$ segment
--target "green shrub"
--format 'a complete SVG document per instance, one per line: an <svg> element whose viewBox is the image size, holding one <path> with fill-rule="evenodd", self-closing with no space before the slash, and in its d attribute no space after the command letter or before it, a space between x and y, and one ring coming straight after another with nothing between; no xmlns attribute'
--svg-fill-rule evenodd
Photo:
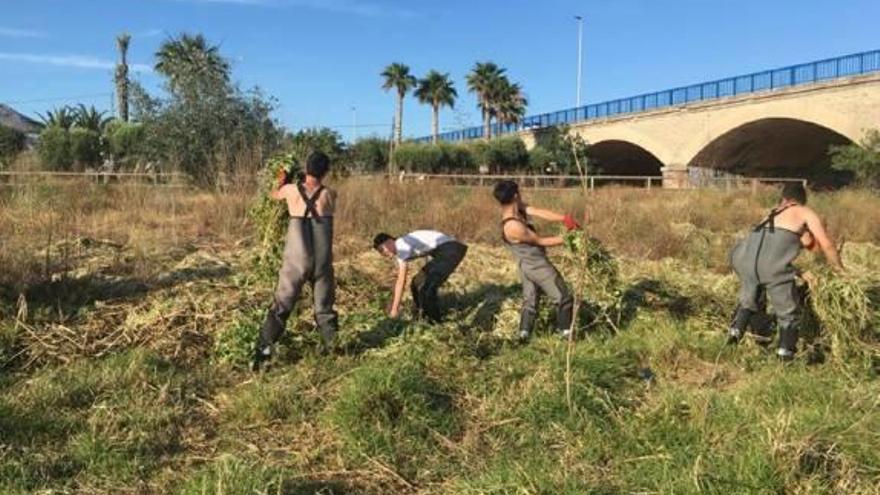
<svg viewBox="0 0 880 495"><path fill-rule="evenodd" d="M144 125L138 123L128 123L120 121L113 121L107 127L105 131L105 137L109 150L117 162L127 165L133 165L145 152L146 133Z"/></svg>
<svg viewBox="0 0 880 495"><path fill-rule="evenodd" d="M70 134L66 129L56 126L49 126L43 130L40 136L38 151L39 155L44 167L54 170L63 171L70 170L74 160L72 155Z"/></svg>
<svg viewBox="0 0 880 495"><path fill-rule="evenodd" d="M241 368L246 368L250 362L254 346L254 336L259 333L261 320L263 316L263 312L259 310L252 310L240 314L225 328L216 337L214 343L214 358L217 362L229 364Z"/></svg>
<svg viewBox="0 0 880 495"><path fill-rule="evenodd" d="M481 167L486 166L492 173L505 173L525 169L529 163L529 155L524 143L519 137L502 137L487 141L478 141L470 145L476 164Z"/></svg>
<svg viewBox="0 0 880 495"><path fill-rule="evenodd" d="M462 145L448 143L430 144L404 143L394 151L394 160L397 168L410 172L427 173L472 172L476 166L470 149Z"/></svg>
<svg viewBox="0 0 880 495"><path fill-rule="evenodd" d="M15 129L0 125L0 169L11 164L18 154L25 149L26 141L26 137L24 133Z"/></svg>
<svg viewBox="0 0 880 495"><path fill-rule="evenodd" d="M858 182L865 187L874 188L880 188L880 130L875 129L868 132L860 145L853 144L844 146L834 146L829 150L832 157L832 164L834 168L850 171L854 173Z"/></svg>
<svg viewBox="0 0 880 495"><path fill-rule="evenodd" d="M102 157L102 147L101 136L99 132L89 129L74 127L69 131L70 147L71 154L74 161L78 168L93 168L100 165Z"/></svg>
<svg viewBox="0 0 880 495"><path fill-rule="evenodd" d="M577 163L574 157L574 151L577 150L578 158L581 166L589 173L594 173L593 167L589 164L588 155L588 144L579 136L571 133L569 127L565 125L544 128L536 131L535 136L536 144L532 151L533 158L530 162L530 166L534 171L536 165L540 165L544 171L549 165L555 173L574 175L579 174Z"/></svg>
<svg viewBox="0 0 880 495"><path fill-rule="evenodd" d="M349 148L349 161L350 167L354 170L365 172L381 172L385 170L388 164L388 159L390 148L390 144L387 140L379 138L369 138L358 141Z"/></svg>

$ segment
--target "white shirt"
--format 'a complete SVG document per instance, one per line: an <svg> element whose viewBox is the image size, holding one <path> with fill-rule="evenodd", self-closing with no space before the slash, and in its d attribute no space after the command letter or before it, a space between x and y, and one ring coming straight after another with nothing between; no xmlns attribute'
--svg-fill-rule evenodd
<svg viewBox="0 0 880 495"><path fill-rule="evenodd" d="M447 235L438 231L428 230L417 230L395 240L396 256L400 263L424 256L442 244L456 240L451 236Z"/></svg>

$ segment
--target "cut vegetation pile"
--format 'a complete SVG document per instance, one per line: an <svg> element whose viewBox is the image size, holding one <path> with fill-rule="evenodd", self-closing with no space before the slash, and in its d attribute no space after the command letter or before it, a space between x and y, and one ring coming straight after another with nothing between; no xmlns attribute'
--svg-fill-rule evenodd
<svg viewBox="0 0 880 495"><path fill-rule="evenodd" d="M726 347L724 336L737 288L735 278L714 261L734 232L716 233L694 216L690 227L668 234L700 254L647 258L617 248L616 226L594 228L595 240L553 251L555 261L571 284L586 269L578 340L571 352L567 378L567 345L553 333L551 309L545 301L536 337L524 347L514 339L521 300L515 264L503 246L474 241L462 266L451 278L441 300L451 311L445 324L433 325L384 317L394 275L393 264L368 249L366 231L396 228L385 224L357 225L349 217L339 218L338 303L342 323L337 352L322 357L308 303L292 321L268 372L255 376L243 370L273 289L275 268L260 238L216 244L193 243L144 253L131 244L82 236L51 244L49 249L70 251L69 264L0 306L0 493L211 493L322 494L691 493L876 493L880 482L880 384L877 373L880 248L867 242L848 242L843 253L851 274L834 278L807 256L802 265L817 276L810 295L811 329L801 359L783 366L772 352L747 339L738 347ZM148 261L150 269L128 270L127 260Z"/></svg>

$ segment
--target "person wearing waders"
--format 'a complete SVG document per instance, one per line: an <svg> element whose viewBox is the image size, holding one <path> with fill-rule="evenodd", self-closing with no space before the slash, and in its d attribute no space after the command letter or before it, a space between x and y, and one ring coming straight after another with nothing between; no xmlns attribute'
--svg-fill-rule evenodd
<svg viewBox="0 0 880 495"><path fill-rule="evenodd" d="M769 299L776 317L779 336L777 355L781 360L789 361L795 356L799 330L799 311L795 280L798 273L792 264L803 247L821 249L830 265L837 271L843 270L838 251L826 231L822 222L816 213L806 206L806 191L802 183L788 183L783 187L781 201L761 222L752 228L748 235L734 246L730 256L732 266L741 284L738 299L738 306L728 333L728 343L735 344L741 340L750 326L756 326L756 319L764 311L765 299Z"/></svg>
<svg viewBox="0 0 880 495"><path fill-rule="evenodd" d="M506 180L496 184L493 195L502 207L502 240L517 260L523 291L524 301L521 311L518 337L522 343L529 339L535 322L539 300L541 294L548 296L556 306L556 329L561 337L568 338L573 318L573 295L559 272L547 257L546 248L562 245L564 241L560 236L543 237L538 235L535 228L529 221L529 217L533 216L549 221L562 222L569 231L579 229L580 225L570 216L526 205L520 196L518 185L512 181Z"/></svg>
<svg viewBox="0 0 880 495"><path fill-rule="evenodd" d="M273 345L283 333L290 315L305 283L312 283L315 319L326 350L331 347L337 328L338 316L333 307L335 300L335 282L332 261L333 216L336 202L335 192L321 184L330 167L329 158L324 153L314 152L307 158L304 178L294 178L292 172L279 171L278 184L271 194L272 199L286 202L289 218L282 263L273 302L269 309L259 336L252 367L256 371L270 357Z"/></svg>
<svg viewBox="0 0 880 495"><path fill-rule="evenodd" d="M449 235L433 230L416 230L397 239L385 233L380 233L373 239L373 247L382 255L391 258L397 258L398 272L391 303L388 310L389 317L395 318L399 317L400 306L407 277L409 263L418 258L426 257L430 258L411 282L411 292L417 318L424 318L433 323L442 321L442 314L438 301L439 288L444 283L460 264L467 252L467 246Z"/></svg>

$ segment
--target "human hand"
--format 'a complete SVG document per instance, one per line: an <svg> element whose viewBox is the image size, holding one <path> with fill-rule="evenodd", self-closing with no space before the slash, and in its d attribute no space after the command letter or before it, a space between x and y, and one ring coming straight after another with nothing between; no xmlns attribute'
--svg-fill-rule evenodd
<svg viewBox="0 0 880 495"><path fill-rule="evenodd" d="M566 214L563 218L562 222L568 231L576 230L581 228L580 224L570 215Z"/></svg>
<svg viewBox="0 0 880 495"><path fill-rule="evenodd" d="M283 168L279 168L276 174L276 183L279 188L284 185L287 181L287 173L285 169Z"/></svg>

